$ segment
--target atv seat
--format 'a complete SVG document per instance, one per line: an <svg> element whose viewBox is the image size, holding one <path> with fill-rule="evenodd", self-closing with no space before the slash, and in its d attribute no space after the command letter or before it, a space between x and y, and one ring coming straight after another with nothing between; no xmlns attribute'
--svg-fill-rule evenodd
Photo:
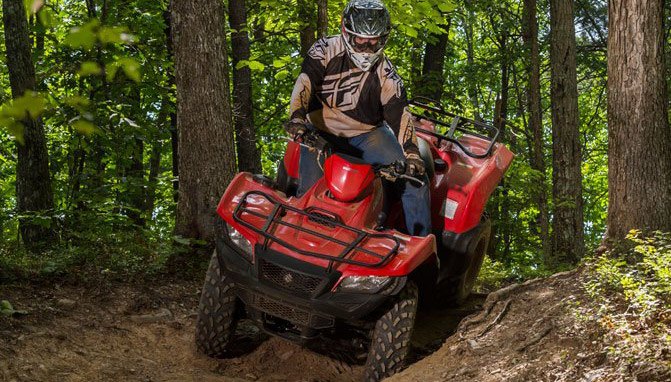
<svg viewBox="0 0 671 382"><path fill-rule="evenodd" d="M435 169L434 160L431 152L430 145L424 138L418 136L418 146L421 157L425 164L426 173L430 182L434 177L435 173Z"/></svg>

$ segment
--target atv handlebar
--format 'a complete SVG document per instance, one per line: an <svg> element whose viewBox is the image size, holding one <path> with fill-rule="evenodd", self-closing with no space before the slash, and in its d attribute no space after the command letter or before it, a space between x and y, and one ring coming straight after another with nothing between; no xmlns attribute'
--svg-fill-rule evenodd
<svg viewBox="0 0 671 382"><path fill-rule="evenodd" d="M426 183L420 179L406 174L407 167L405 161L400 160L387 165L380 165L374 166L375 173L382 178L394 182L399 179L405 180L415 184L417 187L423 187ZM326 153L327 156L331 154L330 146L327 140L314 130L312 129L306 129L303 133L297 134L290 140L311 151L315 151L319 153Z"/></svg>
<svg viewBox="0 0 671 382"><path fill-rule="evenodd" d="M400 160L395 162L388 165L380 165L374 167L376 174L382 178L393 182L398 179L402 179L408 181L412 183L419 187L423 187L425 184L425 182L418 178L406 174L406 162Z"/></svg>

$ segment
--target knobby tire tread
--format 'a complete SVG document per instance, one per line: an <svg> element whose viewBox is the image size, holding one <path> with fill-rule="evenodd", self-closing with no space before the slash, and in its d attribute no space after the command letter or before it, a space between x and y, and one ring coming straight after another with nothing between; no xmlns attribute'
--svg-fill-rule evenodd
<svg viewBox="0 0 671 382"><path fill-rule="evenodd" d="M235 311L236 307L236 296L233 289L234 284L228 281L221 271L219 261L215 251L209 264L200 300L196 328L196 343L198 351L211 357L221 357L224 353L227 345L235 329L236 323Z"/></svg>
<svg viewBox="0 0 671 382"><path fill-rule="evenodd" d="M410 281L399 295L396 302L376 323L373 334L366 365L364 380L368 382L379 381L400 371L403 366L411 346L410 342L414 327L418 301L418 288Z"/></svg>

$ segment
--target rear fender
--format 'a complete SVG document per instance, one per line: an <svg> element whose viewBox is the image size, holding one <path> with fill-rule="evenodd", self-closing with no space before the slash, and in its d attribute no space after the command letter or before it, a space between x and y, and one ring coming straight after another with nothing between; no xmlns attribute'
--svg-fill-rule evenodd
<svg viewBox="0 0 671 382"><path fill-rule="evenodd" d="M432 219L434 230L464 233L476 227L480 221L487 202L501 180L513 160L514 154L501 144L495 144L492 155L485 158L477 159L466 156L456 145L446 145L435 151L436 155L448 164L447 171L436 175L434 188L432 192ZM471 147L483 144L477 137L465 137L463 141Z"/></svg>

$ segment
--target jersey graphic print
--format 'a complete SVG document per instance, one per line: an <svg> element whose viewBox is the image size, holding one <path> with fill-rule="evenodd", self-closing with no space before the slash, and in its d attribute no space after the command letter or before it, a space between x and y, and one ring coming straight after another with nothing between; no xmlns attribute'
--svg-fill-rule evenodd
<svg viewBox="0 0 671 382"><path fill-rule="evenodd" d="M370 73L360 71L358 72L351 72L347 75L338 74L327 75L324 79L320 93L323 103L332 108L336 108L344 112L352 110L356 108L359 102L359 97L361 93L361 89L368 77Z"/></svg>
<svg viewBox="0 0 671 382"><path fill-rule="evenodd" d="M326 52L328 45L327 40L323 39L319 39L310 49L308 52L308 56L315 60L322 62L326 59Z"/></svg>

